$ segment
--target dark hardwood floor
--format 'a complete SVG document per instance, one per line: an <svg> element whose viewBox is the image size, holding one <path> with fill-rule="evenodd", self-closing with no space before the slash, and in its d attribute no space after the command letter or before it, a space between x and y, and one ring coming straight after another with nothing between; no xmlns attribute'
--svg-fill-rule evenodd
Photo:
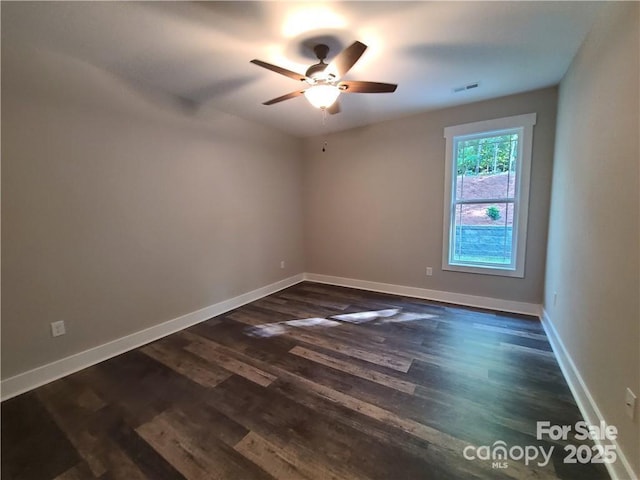
<svg viewBox="0 0 640 480"><path fill-rule="evenodd" d="M2 403L2 479L14 479L299 479L402 479L537 478L592 479L609 478L602 464L563 464L565 442L536 439L536 420L572 426L581 418L538 320L528 317L459 308L431 302L305 282ZM539 467L542 457L528 463L507 459L500 469L489 460L467 460L462 452L480 455L501 441L509 448L516 446L555 447L548 465ZM276 323L316 317L327 319L315 325ZM379 313L330 319L337 315L373 311Z"/></svg>

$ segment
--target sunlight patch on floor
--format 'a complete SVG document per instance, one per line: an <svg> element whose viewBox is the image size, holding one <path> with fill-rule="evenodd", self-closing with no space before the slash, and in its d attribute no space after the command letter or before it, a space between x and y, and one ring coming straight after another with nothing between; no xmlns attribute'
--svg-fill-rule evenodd
<svg viewBox="0 0 640 480"><path fill-rule="evenodd" d="M402 308L395 308L382 310L357 312L337 315L326 318L315 317L277 322L248 327L245 329L245 333L250 336L263 338L277 336L286 334L290 327L335 327L345 323L358 324L376 321L376 324L397 323L436 318L438 315L406 312L402 312Z"/></svg>

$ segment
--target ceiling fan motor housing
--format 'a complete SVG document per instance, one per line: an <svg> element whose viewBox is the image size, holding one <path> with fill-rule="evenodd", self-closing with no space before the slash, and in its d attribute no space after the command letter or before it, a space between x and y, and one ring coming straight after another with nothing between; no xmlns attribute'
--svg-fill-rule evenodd
<svg viewBox="0 0 640 480"><path fill-rule="evenodd" d="M327 57L330 48L324 44L318 44L313 49L320 62L309 67L305 73L305 77L312 79L318 83L327 83L335 79L335 75L324 73L328 65L324 61Z"/></svg>
<svg viewBox="0 0 640 480"><path fill-rule="evenodd" d="M319 44L315 46L313 50L317 57L321 62L326 59L329 51L329 47L327 45L323 44Z"/></svg>
<svg viewBox="0 0 640 480"><path fill-rule="evenodd" d="M332 74L324 73L328 65L322 62L313 65L306 70L305 76L316 81L320 83L324 82L328 82L335 78Z"/></svg>

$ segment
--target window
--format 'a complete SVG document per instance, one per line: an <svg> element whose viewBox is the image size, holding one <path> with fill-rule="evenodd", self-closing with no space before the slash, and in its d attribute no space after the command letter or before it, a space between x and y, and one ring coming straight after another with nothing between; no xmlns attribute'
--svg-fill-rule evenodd
<svg viewBox="0 0 640 480"><path fill-rule="evenodd" d="M445 128L446 152L443 269L457 271L519 277L524 277L524 267L533 127L536 121L536 113L528 114L449 127Z"/></svg>

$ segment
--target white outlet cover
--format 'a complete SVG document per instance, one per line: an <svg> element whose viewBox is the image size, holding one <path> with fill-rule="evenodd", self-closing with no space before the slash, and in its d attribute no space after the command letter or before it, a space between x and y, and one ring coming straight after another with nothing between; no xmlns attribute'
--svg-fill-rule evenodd
<svg viewBox="0 0 640 480"><path fill-rule="evenodd" d="M66 334L66 331L64 321L59 321L55 322L51 322L51 328L52 336L55 337L60 336Z"/></svg>

